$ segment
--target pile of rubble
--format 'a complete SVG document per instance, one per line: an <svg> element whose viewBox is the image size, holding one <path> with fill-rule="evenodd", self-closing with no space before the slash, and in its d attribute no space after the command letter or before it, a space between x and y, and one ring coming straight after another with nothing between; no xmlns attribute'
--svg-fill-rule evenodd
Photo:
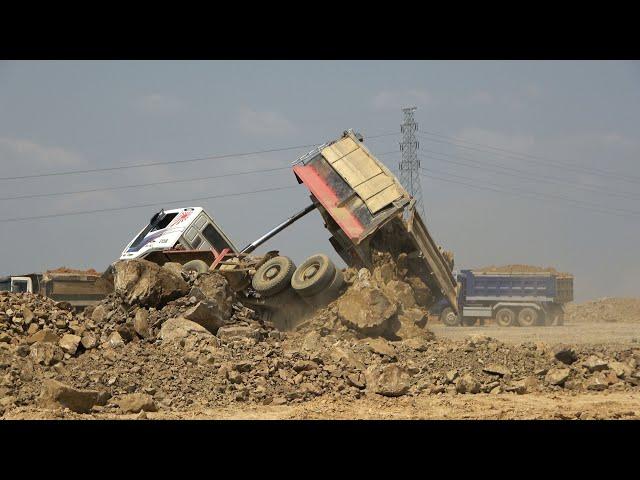
<svg viewBox="0 0 640 480"><path fill-rule="evenodd" d="M0 298L2 321L0 351L0 413L17 408L65 408L78 413L139 413L216 407L240 401L274 405L304 402L318 396L330 398L358 398L364 395L396 396L430 394L521 394L540 391L638 390L640 383L640 349L597 347L548 346L543 344L508 345L485 336L471 336L462 342L437 338L426 328L425 305L429 303L430 291L403 268L403 259L381 258L373 270L346 271L348 288L341 297L290 332L277 331L239 303L223 277L214 273L186 274L176 265L158 266L141 260L116 264L113 295L78 316L48 300L28 294L4 294ZM25 325L25 307L31 310L38 332Z"/></svg>
<svg viewBox="0 0 640 480"><path fill-rule="evenodd" d="M565 307L565 320L571 323L584 322L592 323L605 322L636 323L640 323L640 299L636 298L603 298L579 304L570 304Z"/></svg>

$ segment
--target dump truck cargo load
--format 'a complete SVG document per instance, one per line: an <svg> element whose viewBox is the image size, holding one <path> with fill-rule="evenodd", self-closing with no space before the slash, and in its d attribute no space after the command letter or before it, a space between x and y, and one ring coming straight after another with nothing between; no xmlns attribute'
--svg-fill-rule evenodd
<svg viewBox="0 0 640 480"><path fill-rule="evenodd" d="M348 266L372 268L376 251L389 252L396 257L404 252L414 267L416 272L430 288L436 302L444 297L452 308L457 311L457 297L456 283L452 273L452 264L432 238L423 220L415 209L415 202L387 167L371 153L350 129L340 139L323 145L300 157L293 165L293 170L299 182L304 184L310 191L312 200L322 215L326 227L332 235L330 243Z"/></svg>

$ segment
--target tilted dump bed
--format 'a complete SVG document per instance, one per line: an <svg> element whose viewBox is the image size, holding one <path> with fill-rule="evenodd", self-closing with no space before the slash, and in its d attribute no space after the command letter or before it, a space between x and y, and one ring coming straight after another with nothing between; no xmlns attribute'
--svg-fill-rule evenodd
<svg viewBox="0 0 640 480"><path fill-rule="evenodd" d="M514 272L504 273L463 270L459 273L464 279L464 294L467 301L489 301L506 298L515 301L530 301L539 302L566 303L573 300L573 276L569 275L550 272Z"/></svg>
<svg viewBox="0 0 640 480"><path fill-rule="evenodd" d="M348 265L358 268L373 266L373 251L388 251L395 255L404 252L420 266L418 274L429 287L436 298L445 297L456 311L456 284L450 266L429 233L423 221L415 210L414 201L392 173L379 161L350 130L339 139L319 147L294 162L293 170L299 182L306 185L332 236L329 241Z"/></svg>

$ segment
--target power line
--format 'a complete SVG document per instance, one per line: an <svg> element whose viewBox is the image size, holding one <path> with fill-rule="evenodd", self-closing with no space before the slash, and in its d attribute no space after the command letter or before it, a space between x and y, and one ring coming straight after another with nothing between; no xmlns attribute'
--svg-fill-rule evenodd
<svg viewBox="0 0 640 480"><path fill-rule="evenodd" d="M421 137L429 141L448 144L463 148L480 152L487 153L505 158L512 158L520 160L527 160L533 163L549 165L573 172L589 174L593 176L602 176L632 183L640 183L640 177L631 175L608 171L592 167L584 167L560 161L546 159L542 157L481 144L477 144L442 135L437 136L454 139L458 142L464 142L473 145L480 145L487 148L508 153L508 155L501 154L485 150L467 146L460 143L430 138L424 135L437 135L420 129Z"/></svg>
<svg viewBox="0 0 640 480"><path fill-rule="evenodd" d="M289 170L291 167L276 167L276 168L253 170L242 172L237 172L225 174L183 179L174 179L163 181L129 185L105 187L90 189L60 192L45 193L0 197L0 201L15 200L19 200L35 198L51 197L80 194L95 193L109 191L124 190L134 188L142 188L152 186L157 186L178 183L185 183L237 176L260 173L266 173L274 171ZM376 156L384 156L400 152L396 151L391 151L379 154Z"/></svg>
<svg viewBox="0 0 640 480"><path fill-rule="evenodd" d="M444 179L422 174L427 178L433 178L454 183L458 183L473 188L492 191L500 193L506 193L518 196L528 195L531 198L536 198L545 200L554 199L559 199L576 205L567 205L592 211L595 207L598 212L628 217L629 215L635 216L640 215L640 211L633 211L604 206L597 204L576 200L561 196L520 189L517 191L503 190L501 185L489 182L482 181L482 185L458 182L448 179ZM436 174L445 175L470 181L477 182L475 179L468 177L452 174L447 172L441 172L423 167L422 170L428 172L432 172ZM484 186L487 185L500 188L500 190Z"/></svg>
<svg viewBox="0 0 640 480"><path fill-rule="evenodd" d="M544 181L555 184L562 185L570 185L581 189L611 196L635 199L640 199L640 196L625 191L621 192L614 192L609 190L587 185L580 183L545 175L537 174L495 163L468 158L441 152L423 149L423 151L456 159L464 160L476 164L497 167L492 170L496 173L513 177L536 181ZM484 170L487 167L482 167L462 162L428 156L424 157L435 160ZM498 169L515 172L521 175L507 173Z"/></svg>
<svg viewBox="0 0 640 480"><path fill-rule="evenodd" d="M8 177L0 177L0 180L12 180L67 175L93 173L126 169L140 168L173 164L180 164L199 161L241 157L267 153L286 151L318 146L314 144L302 145L240 153L220 155L178 160L125 165L120 166L61 172L54 172L43 174L38 174Z"/></svg>
<svg viewBox="0 0 640 480"><path fill-rule="evenodd" d="M108 191L121 190L135 188L141 188L151 186L156 186L168 184L193 182L221 178L259 173L264 173L274 171L287 170L291 167L278 167L267 169L255 170L217 175L182 179L178 179L131 185L117 186L73 191L37 194L24 195L0 198L0 201L60 196L69 195L93 193Z"/></svg>
<svg viewBox="0 0 640 480"><path fill-rule="evenodd" d="M4 177L0 177L0 180L14 180L46 177L55 176L62 176L80 174L94 173L127 169L142 168L156 166L212 160L241 157L262 154L279 152L307 148L317 147L319 144L308 144L294 146L237 153L220 155L214 155L203 157L169 161L159 162L151 162L100 168L77 170L72 170L60 172L53 172L42 174L36 174ZM397 132L389 132L370 136L366 138L373 139L400 134Z"/></svg>
<svg viewBox="0 0 640 480"><path fill-rule="evenodd" d="M34 216L24 217L19 217L0 219L0 223L16 222L30 220L34 220L61 217L108 212L150 207L166 203L185 204L189 202L219 198L238 196L296 188L297 185L290 186L278 187L249 191L207 196L188 199L176 200L168 202L158 202L143 204L131 205L123 207L108 208L73 212Z"/></svg>

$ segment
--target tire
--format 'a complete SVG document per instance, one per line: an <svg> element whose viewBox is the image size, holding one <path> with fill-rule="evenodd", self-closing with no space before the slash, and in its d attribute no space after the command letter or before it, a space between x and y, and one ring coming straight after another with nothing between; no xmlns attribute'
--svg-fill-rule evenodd
<svg viewBox="0 0 640 480"><path fill-rule="evenodd" d="M502 327L506 327L513 326L516 317L514 311L509 308L500 308L496 313L495 318L496 324Z"/></svg>
<svg viewBox="0 0 640 480"><path fill-rule="evenodd" d="M540 325L548 326L552 326L556 320L557 314L556 310L548 307L542 312L540 322L539 320Z"/></svg>
<svg viewBox="0 0 640 480"><path fill-rule="evenodd" d="M299 266L295 270L291 279L291 287L302 297L309 297L318 294L327 288L336 277L336 268L333 262L325 254L318 254L310 257Z"/></svg>
<svg viewBox="0 0 640 480"><path fill-rule="evenodd" d="M460 325L460 321L458 315L456 315L454 311L451 307L446 307L440 315L440 319L442 323L448 326L456 326Z"/></svg>
<svg viewBox="0 0 640 480"><path fill-rule="evenodd" d="M290 258L283 256L277 256L264 263L256 272L252 280L252 285L255 291L266 297L277 294L290 285L291 279L296 268L296 266Z"/></svg>
<svg viewBox="0 0 640 480"><path fill-rule="evenodd" d="M537 325L538 319L538 313L535 309L528 307L524 307L519 311L517 320L518 324L522 327L529 327Z"/></svg>
<svg viewBox="0 0 640 480"><path fill-rule="evenodd" d="M462 321L462 324L465 326L474 326L477 322L478 319L474 317L464 317Z"/></svg>
<svg viewBox="0 0 640 480"><path fill-rule="evenodd" d="M339 296L346 283L344 279L344 276L342 271L336 269L334 276L330 284L321 292L311 297L302 297L309 304L315 307L320 307L329 304Z"/></svg>
<svg viewBox="0 0 640 480"><path fill-rule="evenodd" d="M206 273L209 271L209 265L202 260L193 260L186 263L182 266L182 271L193 271L199 273L197 274Z"/></svg>

